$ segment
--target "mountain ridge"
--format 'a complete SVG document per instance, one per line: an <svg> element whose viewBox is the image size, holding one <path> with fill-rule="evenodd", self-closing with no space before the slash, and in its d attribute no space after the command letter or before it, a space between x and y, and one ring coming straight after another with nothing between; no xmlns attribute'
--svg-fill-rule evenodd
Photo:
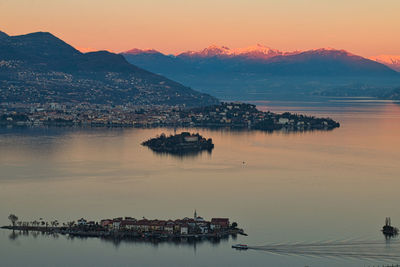
<svg viewBox="0 0 400 267"><path fill-rule="evenodd" d="M329 47L306 50L284 51L279 50L271 48L267 46L259 44L254 45L240 48L236 48L232 49L226 46L220 46L213 44L205 48L195 51L191 50L180 52L173 54L173 56L180 57L180 56L205 57L230 57L252 55L252 53L259 54L261 58L265 58L265 56L286 56L299 54L307 52L339 51L347 53L349 55L355 55L343 49L337 49ZM146 53L168 55L161 52L155 49L151 48L143 49L138 48L134 48L120 53L121 54L137 54Z"/></svg>
<svg viewBox="0 0 400 267"><path fill-rule="evenodd" d="M201 50L167 55L153 49L142 52L135 50L135 54L121 53L129 62L163 75L221 98L233 100L237 98L244 99L260 97L272 97L276 95L293 97L314 94L321 94L324 90L339 88L344 91L346 87L351 87L355 92L357 87L364 92L363 88L400 86L400 73L381 63L357 55L343 49L323 48L304 51L284 52L261 45L251 46L247 48L231 49L225 46L217 46L213 45Z"/></svg>
<svg viewBox="0 0 400 267"><path fill-rule="evenodd" d="M350 52L344 49L338 49L327 47L306 50L284 51L274 49L264 45L258 44L246 47L232 49L226 46L219 46L214 44L197 51L187 50L189 51L179 52L173 55L163 53L155 49L150 48L144 49L135 48L119 53L125 55L154 54L177 57L192 57L207 58L214 57L229 58L238 57L246 59L261 60L268 60L274 57L281 56L292 56L302 54L310 54L312 53L321 55L326 54L332 54L332 52L338 54L357 57L377 62L387 66L396 71L400 71L400 56L394 55L382 55L374 57L363 57Z"/></svg>
<svg viewBox="0 0 400 267"><path fill-rule="evenodd" d="M163 76L152 73L127 62L124 56L106 51L101 51L82 53L62 40L48 32L37 32L24 35L12 36L0 34L0 102L16 101L41 102L51 100L55 102L67 101L116 104L127 103L149 105L153 104L184 105L205 105L218 103L218 100L206 94L201 93Z"/></svg>

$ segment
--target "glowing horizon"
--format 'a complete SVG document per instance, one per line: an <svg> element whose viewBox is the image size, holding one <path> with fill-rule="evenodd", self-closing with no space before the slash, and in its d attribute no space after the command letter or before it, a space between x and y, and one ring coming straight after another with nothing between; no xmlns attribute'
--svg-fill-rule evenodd
<svg viewBox="0 0 400 267"><path fill-rule="evenodd" d="M308 50L326 47L346 50L358 55L369 57L385 54L392 55L400 55L400 37L397 33L400 19L397 13L400 8L400 1L396 0L375 1L371 0L338 0L334 2L322 0L295 0L267 1L255 0L241 1L237 0L201 1L164 0L142 1L115 0L111 3L105 0L87 0L83 2L76 0L60 0L56 1L46 0L17 0L0 3L0 13L1 19L0 30L10 35L19 35L39 31L48 31L77 48L85 51L102 50L121 52L136 48L151 48L166 54L173 54L189 50L200 50L212 44L225 45L231 48L247 47L258 43L283 51Z"/></svg>

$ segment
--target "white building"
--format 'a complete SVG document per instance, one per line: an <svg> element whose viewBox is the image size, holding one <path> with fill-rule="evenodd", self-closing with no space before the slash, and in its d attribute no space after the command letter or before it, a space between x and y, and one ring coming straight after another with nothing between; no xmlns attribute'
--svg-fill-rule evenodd
<svg viewBox="0 0 400 267"><path fill-rule="evenodd" d="M181 229L180 233L183 235L188 234L188 226L186 225L182 225L180 229Z"/></svg>
<svg viewBox="0 0 400 267"><path fill-rule="evenodd" d="M197 142L198 140L198 136L185 136L184 139L186 142Z"/></svg>
<svg viewBox="0 0 400 267"><path fill-rule="evenodd" d="M115 229L119 229L121 225L121 222L123 221L118 220L114 220L113 223L113 228Z"/></svg>
<svg viewBox="0 0 400 267"><path fill-rule="evenodd" d="M199 227L202 234L207 234L208 232L208 227L205 225L200 225Z"/></svg>
<svg viewBox="0 0 400 267"><path fill-rule="evenodd" d="M281 124L285 124L289 123L289 119L287 118L279 118L279 119L278 123Z"/></svg>

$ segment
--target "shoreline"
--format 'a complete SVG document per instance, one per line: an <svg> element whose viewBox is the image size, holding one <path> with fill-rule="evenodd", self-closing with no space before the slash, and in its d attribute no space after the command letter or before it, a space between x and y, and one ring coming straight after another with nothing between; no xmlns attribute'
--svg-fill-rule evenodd
<svg viewBox="0 0 400 267"><path fill-rule="evenodd" d="M256 132L256 131L273 133L271 132L282 132L291 133L302 132L325 131L331 131L337 128L340 128L340 126L336 127L321 128L303 128L299 129L287 126L285 126L279 129L271 129L265 130L261 129L249 128L243 125L224 125L212 124L196 125L182 124L178 125L168 124L137 125L125 124L126 125L116 124L83 124L79 123L69 124L16 124L18 123L10 124L0 123L0 128L20 128L18 129L27 128L31 129L48 128L87 129L163 129L161 128L170 129L194 129L217 130L225 130L249 132Z"/></svg>
<svg viewBox="0 0 400 267"><path fill-rule="evenodd" d="M331 130L340 127L340 123L330 118L317 117L287 112L281 113L265 112L257 109L256 105L241 103L220 103L222 104L212 106L184 109L173 108L165 109L148 108L147 110L125 109L121 107L117 109L93 110L89 106L81 109L77 108L64 109L60 110L51 107L36 109L36 111L28 111L18 110L12 111L5 108L2 114L0 114L0 125L10 125L34 127L37 126L62 126L95 127L149 128L162 127L168 127L175 128L179 127L202 128L225 128L247 130L259 130L269 132L281 130L292 131Z"/></svg>
<svg viewBox="0 0 400 267"><path fill-rule="evenodd" d="M145 232L141 233L137 231L121 230L104 231L100 230L96 230L88 231L81 229L71 229L64 227L54 227L20 226L1 226L0 229L13 231L26 232L37 232L49 234L56 234L67 235L71 237L81 237L104 238L126 239L149 240L165 240L194 239L221 239L239 235L247 236L243 229L230 229L214 233L183 234L172 234L164 233L156 231L150 232Z"/></svg>

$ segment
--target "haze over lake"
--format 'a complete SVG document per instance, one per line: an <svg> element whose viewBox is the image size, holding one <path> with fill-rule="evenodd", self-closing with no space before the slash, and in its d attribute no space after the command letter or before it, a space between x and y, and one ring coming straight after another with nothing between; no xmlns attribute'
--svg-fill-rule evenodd
<svg viewBox="0 0 400 267"><path fill-rule="evenodd" d="M252 266L339 266L362 266L366 264L382 264L382 260L316 257L297 255L278 255L260 251L234 251L230 245L242 242L251 245L262 245L276 243L312 242L353 239L378 241L386 251L399 250L400 246L396 240L386 243L380 231L386 217L391 216L394 226L400 226L400 214L398 209L400 181L400 104L363 99L318 99L311 102L257 102L259 109L280 112L286 111L331 117L341 123L341 127L332 131L317 131L300 133L190 129L212 139L216 147L211 154L206 152L196 156L181 157L156 154L139 143L162 133L174 133L173 129L154 129L0 128L0 225L8 224L7 216L14 212L21 220L56 219L62 222L83 217L96 220L122 216L168 219L191 217L196 208L199 215L208 219L212 217L229 217L248 233L248 237L239 236L237 240L222 240L218 245L205 242L197 244L159 244L123 242L117 245L97 239L79 239L69 240L62 236L55 238L48 236L20 236L15 239L9 239L10 231L0 230L0 265L61 265L96 265L100 266L137 264L143 266L177 265L194 266L221 265L244 266L250 262Z"/></svg>

